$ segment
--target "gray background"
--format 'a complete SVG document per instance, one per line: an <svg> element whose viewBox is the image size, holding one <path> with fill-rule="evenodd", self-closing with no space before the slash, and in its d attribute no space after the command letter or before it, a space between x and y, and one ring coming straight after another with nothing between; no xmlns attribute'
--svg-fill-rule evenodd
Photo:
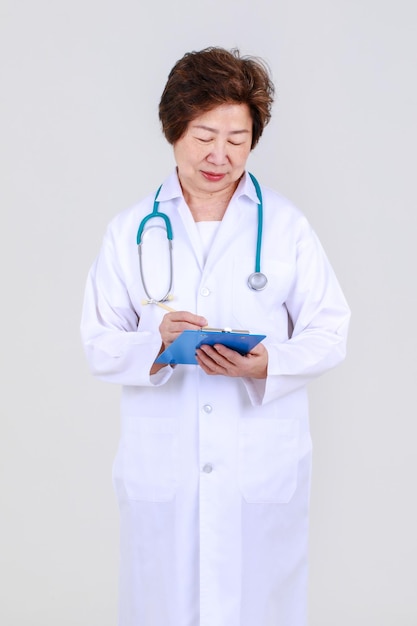
<svg viewBox="0 0 417 626"><path fill-rule="evenodd" d="M112 626L116 625L118 514L111 484L111 466L118 436L118 388L92 379L86 367L78 330L85 277L110 217L154 189L173 168L172 152L161 136L156 108L170 67L184 52L209 45L238 46L243 53L263 56L271 66L278 93L272 122L250 160L250 168L263 182L289 196L309 217L328 252L353 311L347 361L311 386L312 426L315 447L311 532L311 626L413 626L417 623L416 582L416 337L416 83L415 2L403 0L389 3L375 0L315 1L178 0L171 3L93 0L51 1L0 0L1 113L1 217L6 220L1 229L2 342L1 409L0 623L10 626Z"/></svg>

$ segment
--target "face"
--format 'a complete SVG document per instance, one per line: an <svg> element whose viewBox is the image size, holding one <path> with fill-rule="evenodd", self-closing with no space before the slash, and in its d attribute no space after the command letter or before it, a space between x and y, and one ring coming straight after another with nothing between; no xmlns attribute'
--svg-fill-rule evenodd
<svg viewBox="0 0 417 626"><path fill-rule="evenodd" d="M247 159L251 150L252 132L252 120L248 106L244 104L223 104L199 116L190 122L185 133L174 145L174 154L178 170L178 174L185 195L198 196L210 195L227 190L233 191L245 169Z"/></svg>

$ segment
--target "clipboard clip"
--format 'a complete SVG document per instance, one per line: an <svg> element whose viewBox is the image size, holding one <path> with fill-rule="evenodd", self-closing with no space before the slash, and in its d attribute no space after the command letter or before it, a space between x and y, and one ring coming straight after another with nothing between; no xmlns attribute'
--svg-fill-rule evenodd
<svg viewBox="0 0 417 626"><path fill-rule="evenodd" d="M221 328L207 327L203 327L201 330L205 332L214 332L231 333L246 334L250 334L250 330L236 330L229 327Z"/></svg>

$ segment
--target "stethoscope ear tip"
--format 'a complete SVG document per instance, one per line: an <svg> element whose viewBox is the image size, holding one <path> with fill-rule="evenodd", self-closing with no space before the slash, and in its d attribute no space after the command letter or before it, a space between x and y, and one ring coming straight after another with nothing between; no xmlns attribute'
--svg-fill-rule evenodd
<svg viewBox="0 0 417 626"><path fill-rule="evenodd" d="M176 309L174 309L166 304L165 303L166 300L172 300L174 296L169 296L171 297L167 297L162 301L156 300L151 298L149 299L143 299L140 303L144 306L151 304L157 305L158 306L169 312L176 312Z"/></svg>

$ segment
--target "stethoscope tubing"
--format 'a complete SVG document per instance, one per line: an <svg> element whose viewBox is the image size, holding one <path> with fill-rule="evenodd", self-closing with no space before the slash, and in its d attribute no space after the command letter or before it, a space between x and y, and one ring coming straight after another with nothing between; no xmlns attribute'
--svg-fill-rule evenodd
<svg viewBox="0 0 417 626"><path fill-rule="evenodd" d="M170 271L168 291L163 298L158 301L163 302L169 299L173 281L173 267L172 248L173 232L171 222L168 216L164 213L159 211L159 202L158 198L162 185L160 185L155 195L152 212L145 216L140 223L137 232L137 242L139 259L140 275L145 293L150 302L156 302L149 293L143 273L142 256L142 236L146 225L152 218L160 218L165 222L166 234L169 245ZM254 185L258 199L258 223L256 244L255 265L255 271L248 278L247 284L252 290L259 291L264 289L267 283L267 277L260 271L261 265L261 256L263 225L263 201L261 189L257 180L253 174L248 173Z"/></svg>
<svg viewBox="0 0 417 626"><path fill-rule="evenodd" d="M253 174L249 173L249 175L255 187L255 188L259 202L258 205L258 226L256 247L255 264L255 273L260 273L261 261L262 231L263 233L263 201L261 189L259 184L257 180Z"/></svg>
<svg viewBox="0 0 417 626"><path fill-rule="evenodd" d="M173 241L173 234L171 222L167 215L159 211L159 203L158 198L162 185L160 185L155 195L152 212L145 216L140 223L137 233L137 246L141 245L141 240L146 223L150 220L156 217L160 217L164 220L166 229L167 235L168 240Z"/></svg>

